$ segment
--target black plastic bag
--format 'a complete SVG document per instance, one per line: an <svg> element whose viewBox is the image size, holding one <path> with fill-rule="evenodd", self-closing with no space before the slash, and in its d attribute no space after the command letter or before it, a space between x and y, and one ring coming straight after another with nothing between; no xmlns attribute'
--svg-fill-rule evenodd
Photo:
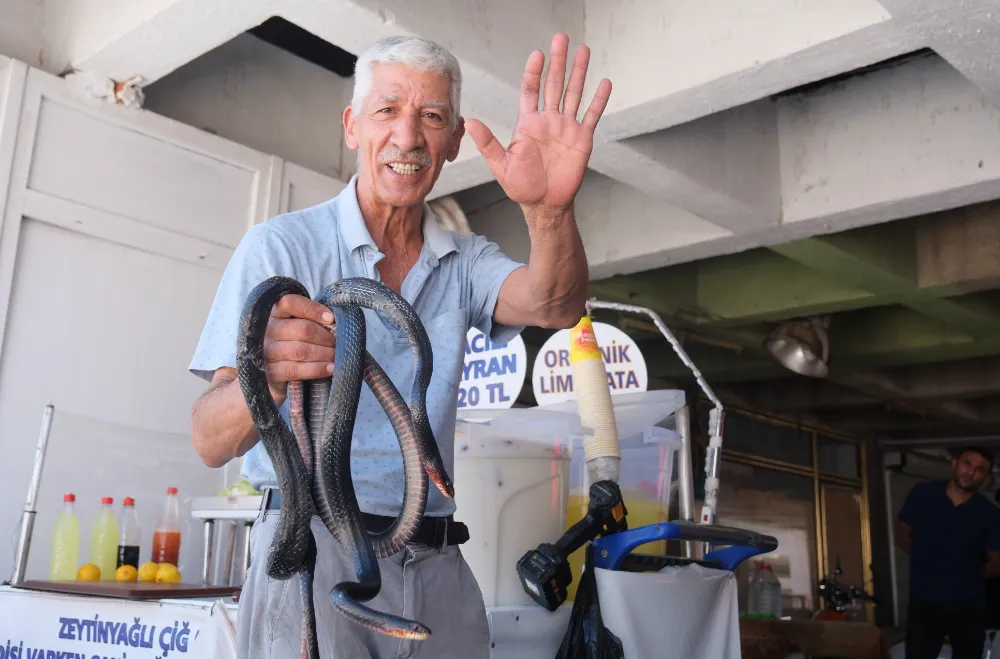
<svg viewBox="0 0 1000 659"><path fill-rule="evenodd" d="M578 586L568 628L555 659L625 659L621 640L603 625L595 575L593 569L593 546L589 543L586 549L585 567Z"/></svg>

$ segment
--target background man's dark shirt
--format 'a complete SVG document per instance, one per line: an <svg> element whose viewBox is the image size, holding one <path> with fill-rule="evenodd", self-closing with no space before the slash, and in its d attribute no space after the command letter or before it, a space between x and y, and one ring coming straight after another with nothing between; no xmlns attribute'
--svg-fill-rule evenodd
<svg viewBox="0 0 1000 659"><path fill-rule="evenodd" d="M1000 510L985 497L978 493L962 505L955 506L946 493L947 482L924 482L913 487L900 512L899 519L913 528L910 552L910 599L914 601L933 602L969 602L985 606L985 584L983 572L987 549L1000 550Z"/></svg>

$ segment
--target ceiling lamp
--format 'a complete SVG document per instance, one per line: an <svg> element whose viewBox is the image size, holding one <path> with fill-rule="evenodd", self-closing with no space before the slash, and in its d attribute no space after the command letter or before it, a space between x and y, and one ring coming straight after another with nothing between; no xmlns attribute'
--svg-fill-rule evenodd
<svg viewBox="0 0 1000 659"><path fill-rule="evenodd" d="M825 378L828 374L829 343L826 328L827 323L817 318L811 318L806 320L788 321L780 324L764 342L765 349L782 365L792 371L804 376L819 378Z"/></svg>

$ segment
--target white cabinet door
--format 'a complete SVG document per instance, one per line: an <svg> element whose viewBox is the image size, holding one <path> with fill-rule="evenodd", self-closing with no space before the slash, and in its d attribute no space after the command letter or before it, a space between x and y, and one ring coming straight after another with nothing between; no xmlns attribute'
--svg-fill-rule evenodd
<svg viewBox="0 0 1000 659"><path fill-rule="evenodd" d="M42 410L51 401L56 409L40 497L28 578L47 576L52 524L65 492L75 492L81 523L81 563L85 562L89 532L103 496L114 496L117 512L125 495L135 497L143 528L142 560L148 560L152 533L167 486L179 487L184 515L192 497L214 495L238 465L222 470L205 469L194 452L189 438L190 408L206 384L186 371L225 265L247 228L267 217L277 201L271 198L275 163L269 156L147 112L93 105L70 96L61 80L21 65L21 77L0 71L7 92L0 97L0 181L9 181L9 190L0 189L0 420L0 451L7 474L0 487L0 539L13 538L29 482ZM200 580L202 527L190 523L183 541L181 567L186 583ZM0 565L12 566L12 541L1 541Z"/></svg>

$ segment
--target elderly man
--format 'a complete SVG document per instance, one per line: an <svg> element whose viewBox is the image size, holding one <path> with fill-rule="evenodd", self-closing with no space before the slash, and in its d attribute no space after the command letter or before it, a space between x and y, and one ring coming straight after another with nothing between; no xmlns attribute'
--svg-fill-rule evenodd
<svg viewBox="0 0 1000 659"><path fill-rule="evenodd" d="M272 465L258 438L236 379L235 360L238 320L246 297L255 285L273 274L298 278L313 296L333 280L361 276L380 280L409 300L424 323L432 343L435 368L427 396L429 417L447 468L452 471L454 427L466 332L473 325L497 341L510 340L526 325L569 328L585 313L588 273L573 206L591 154L594 130L611 94L610 80L602 80L582 119L578 117L590 50L579 45L565 89L568 37L559 33L552 40L550 64L542 91L543 52L535 51L528 58L522 82L519 115L511 144L505 149L483 123L460 117L461 75L456 58L435 43L415 38L382 39L358 58L352 104L343 113L346 143L359 153L358 172L338 197L308 209L283 215L251 229L238 246L225 272L189 369L212 383L192 409L193 445L207 466L219 467L244 454L244 474L253 486L265 491L264 503L251 533L251 565L240 599L238 652L241 659L298 655L301 611L295 581L273 582L265 574L266 553L276 528L281 499ZM321 603L337 582L355 579L351 561L317 518L312 521L318 554L314 586L321 655L328 658L423 657L472 659L489 657L488 628L481 592L457 545L468 539L465 527L451 518L456 504L431 487L424 524L412 545L381 562L382 593L369 603L373 608L420 621L433 631L423 642L394 639L360 628ZM477 235L457 235L440 229L425 201L445 162L456 158L466 128L507 196L522 207L532 246L527 266L508 259L494 244ZM286 296L273 309L263 349L271 391L287 420L286 383L329 376L333 369L332 313L304 297ZM370 390L363 387L352 447L352 473L360 506L371 531L386 528L401 507L403 476L396 436ZM414 362L406 337L379 315L366 310L368 349L407 398Z"/></svg>

